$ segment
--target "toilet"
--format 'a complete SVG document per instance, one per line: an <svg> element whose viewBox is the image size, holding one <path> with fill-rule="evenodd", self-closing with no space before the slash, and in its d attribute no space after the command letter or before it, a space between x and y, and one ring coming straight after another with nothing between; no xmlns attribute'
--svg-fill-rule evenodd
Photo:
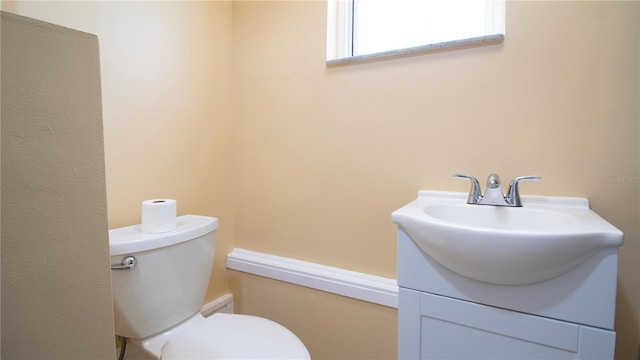
<svg viewBox="0 0 640 360"><path fill-rule="evenodd" d="M116 335L130 339L131 345L138 347L146 354L156 359L310 359L310 355L302 342L290 331L276 322L255 316L217 313L205 318L199 311L204 302L213 263L215 236L218 225L217 218L194 215L185 215L177 218L176 230L158 234L142 233L140 225L129 226L108 231L112 271L113 298Z"/></svg>

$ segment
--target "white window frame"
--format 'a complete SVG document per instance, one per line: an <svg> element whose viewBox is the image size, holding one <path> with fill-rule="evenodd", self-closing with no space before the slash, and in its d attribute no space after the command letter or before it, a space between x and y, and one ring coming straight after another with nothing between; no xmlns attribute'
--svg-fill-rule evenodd
<svg viewBox="0 0 640 360"><path fill-rule="evenodd" d="M353 41L358 36L354 32L356 28L358 2L364 0L327 0L328 9L327 24L327 64L332 64L356 61L364 59L402 54L467 45L475 43L491 43L503 41L505 32L505 0L484 0L488 10L485 19L485 35L472 38L460 39L453 39L445 42L426 44L414 47L396 49L372 54L356 55L357 41ZM427 1L437 1L435 0L423 0Z"/></svg>

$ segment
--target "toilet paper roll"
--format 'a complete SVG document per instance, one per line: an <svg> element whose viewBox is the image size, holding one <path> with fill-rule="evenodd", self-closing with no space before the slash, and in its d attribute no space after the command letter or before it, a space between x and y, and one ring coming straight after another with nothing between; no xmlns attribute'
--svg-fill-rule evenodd
<svg viewBox="0 0 640 360"><path fill-rule="evenodd" d="M154 199L143 201L141 213L141 232L153 234L167 232L175 230L176 226L176 201L171 199Z"/></svg>

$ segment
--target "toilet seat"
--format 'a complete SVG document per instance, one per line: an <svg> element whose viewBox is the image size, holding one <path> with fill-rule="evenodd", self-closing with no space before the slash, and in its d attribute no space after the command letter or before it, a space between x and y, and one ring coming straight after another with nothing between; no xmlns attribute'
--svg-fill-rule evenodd
<svg viewBox="0 0 640 360"><path fill-rule="evenodd" d="M247 315L217 313L172 336L163 346L161 356L162 360L184 359L310 359L310 355L302 342L289 330L273 321L258 317Z"/></svg>

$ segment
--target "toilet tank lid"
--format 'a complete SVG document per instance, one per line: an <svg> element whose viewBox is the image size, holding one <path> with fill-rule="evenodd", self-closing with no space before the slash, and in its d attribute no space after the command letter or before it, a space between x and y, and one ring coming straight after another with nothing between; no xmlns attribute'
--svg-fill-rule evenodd
<svg viewBox="0 0 640 360"><path fill-rule="evenodd" d="M218 218L195 215L184 215L176 218L176 229L168 232L154 234L142 233L140 224L109 230L109 239L110 255L124 255L164 247L200 237L216 230L218 226Z"/></svg>

